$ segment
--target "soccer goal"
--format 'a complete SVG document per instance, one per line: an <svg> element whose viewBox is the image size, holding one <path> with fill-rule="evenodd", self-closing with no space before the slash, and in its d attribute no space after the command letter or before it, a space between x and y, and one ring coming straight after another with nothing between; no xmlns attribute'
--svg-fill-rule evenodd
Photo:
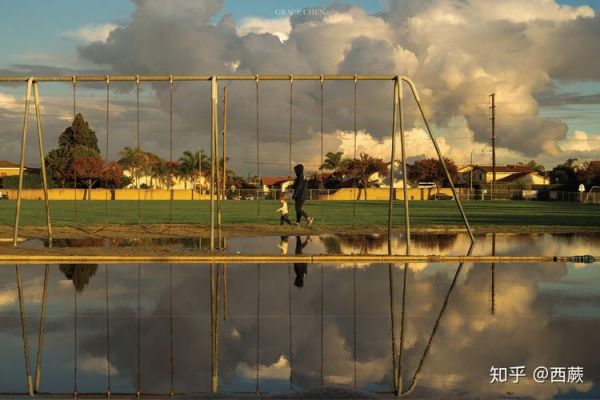
<svg viewBox="0 0 600 400"><path fill-rule="evenodd" d="M587 193L585 198L583 202L584 204L591 203L596 204L600 203L600 194L599 196L600 190L600 186L592 186L588 192Z"/></svg>

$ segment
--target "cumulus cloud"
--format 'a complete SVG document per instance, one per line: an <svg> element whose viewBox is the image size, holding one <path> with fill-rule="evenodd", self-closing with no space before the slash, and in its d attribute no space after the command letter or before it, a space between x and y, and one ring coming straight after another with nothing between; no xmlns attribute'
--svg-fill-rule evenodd
<svg viewBox="0 0 600 400"><path fill-rule="evenodd" d="M292 28L288 17L274 19L254 17L246 17L241 20L239 26L236 28L239 35L244 36L250 33L260 34L267 33L273 34L273 35L278 37L282 42L288 39L288 36L291 29Z"/></svg>
<svg viewBox="0 0 600 400"><path fill-rule="evenodd" d="M104 42L109 36L110 32L117 28L117 24L111 23L106 23L104 24L95 25L91 24L85 25L74 30L68 31L63 33L62 36L64 38L78 41L86 43L96 42L97 41Z"/></svg>
<svg viewBox="0 0 600 400"><path fill-rule="evenodd" d="M587 132L580 130L576 130L568 139L560 144L561 149L566 152L585 152L592 151L600 149L600 141L595 137L591 137Z"/></svg>
<svg viewBox="0 0 600 400"><path fill-rule="evenodd" d="M489 93L496 93L500 152L519 157L560 157L568 150L558 143L567 136L568 127L561 119L539 115L539 95L549 89L555 81L599 80L598 59L600 52L600 17L588 6L559 5L555 0L505 0L497 1L427 0L389 1L385 11L371 15L358 6L335 4L318 13L295 13L289 17L265 18L248 17L236 22L229 14L213 22L224 6L223 0L200 2L182 0L176 1L137 0L131 18L120 25L96 30L99 40L78 47L82 60L108 68L108 73L173 74L203 73L210 74L396 73L409 75L416 83L434 130L449 130L448 140L439 142L451 154L462 154L462 161L467 159L466 148L489 142ZM261 84L261 154L266 160L261 173L281 173L281 165L287 165L287 154L280 150L287 140L288 84L279 82ZM319 83L294 83L294 161L319 160L319 147L307 143L319 143ZM249 82L229 82L230 110L229 123L238 140L231 142L231 160L247 160L255 139L254 83ZM391 129L391 83L358 82L359 129L384 143ZM175 111L187 132L200 131L198 145L206 145L209 109L207 84L182 85L177 88L179 97ZM352 82L325 82L325 133L331 136L352 130ZM417 112L409 97L406 102L406 130L422 128ZM148 143L168 143L164 131L150 128L143 133ZM163 111L168 111L167 85L152 84ZM450 134L464 135L465 131L471 136L468 141L451 141ZM246 163L236 168L240 173L253 172L253 165ZM452 123L459 118L465 125L452 132ZM324 151L337 151L335 139ZM421 149L414 147L407 152L412 157ZM189 143L190 136L180 140Z"/></svg>

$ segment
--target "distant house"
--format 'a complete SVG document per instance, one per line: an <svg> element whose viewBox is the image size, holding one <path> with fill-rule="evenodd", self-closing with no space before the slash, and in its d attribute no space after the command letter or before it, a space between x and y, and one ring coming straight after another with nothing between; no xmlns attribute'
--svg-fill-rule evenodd
<svg viewBox="0 0 600 400"><path fill-rule="evenodd" d="M502 184L525 185L545 185L549 184L549 179L540 174L537 170L525 165L496 165L496 184ZM486 166L474 165L461 167L458 171L461 176L461 183L470 184L472 178L472 186L482 186L492 183L493 179L493 166Z"/></svg>
<svg viewBox="0 0 600 400"><path fill-rule="evenodd" d="M287 190L289 186L293 184L294 179L288 176L279 176L271 177L267 176L261 178L261 186L264 192L266 193L273 190L279 190L283 191Z"/></svg>
<svg viewBox="0 0 600 400"><path fill-rule="evenodd" d="M5 160L0 160L0 177L7 176L12 176L19 175L19 171L20 167L19 165Z"/></svg>
<svg viewBox="0 0 600 400"><path fill-rule="evenodd" d="M123 176L130 177L132 182L125 188L144 188L167 189L169 188L164 181L155 177L142 173L137 176L137 171L132 171L128 168L124 168L123 172ZM186 178L175 175L172 176L172 185L170 189L195 189L201 193L207 192L210 188L210 181L203 174L198 176L195 178Z"/></svg>
<svg viewBox="0 0 600 400"><path fill-rule="evenodd" d="M532 172L528 173L523 172L521 173L516 173L505 177L501 179L497 179L496 182L498 184L526 185L545 185L549 184L549 178L543 176L536 172Z"/></svg>

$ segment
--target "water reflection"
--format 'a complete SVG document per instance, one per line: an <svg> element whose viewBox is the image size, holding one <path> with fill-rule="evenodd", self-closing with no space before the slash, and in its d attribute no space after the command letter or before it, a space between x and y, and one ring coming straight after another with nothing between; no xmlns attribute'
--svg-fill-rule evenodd
<svg viewBox="0 0 600 400"><path fill-rule="evenodd" d="M41 355L40 391L53 393L106 392L109 384L112 392L177 393L210 392L216 383L220 391L287 393L336 384L376 391L408 390L415 381L411 397L498 397L510 392L520 397L567 395L597 398L600 369L595 351L600 343L597 333L600 328L600 265L553 264L467 264L463 266L441 264L379 265L310 265L311 273L303 276L303 288L294 287L296 265L216 265L152 265L70 266L20 266L20 284L16 281L15 268L0 268L0 392L27 392L21 320L29 326L26 335L32 356L29 370L34 375L40 320L45 328ZM537 366L584 366L584 384L538 384L527 378L516 384L489 384L490 366L526 365L529 372ZM302 252L313 244L305 237L293 238ZM500 235L494 251L506 251ZM41 318L43 299L47 298L45 318ZM392 323L391 302L396 316ZM390 284L396 282L390 298Z"/></svg>
<svg viewBox="0 0 600 400"><path fill-rule="evenodd" d="M491 255L491 244L495 235L498 254L539 255L558 255L593 254L595 249L600 246L600 233L563 233L479 234L473 250L474 255ZM379 255L388 254L388 244L387 235L371 234L324 234L311 236L311 240L302 249L303 254L316 254ZM99 238L78 239L54 239L53 247L124 247L167 248L173 251L181 250L188 251L209 251L209 240L205 238L182 237L168 238L126 239ZM471 243L467 234L459 233L412 233L411 238L412 254L440 254L463 255L467 252ZM224 243L224 252L249 254L289 254L290 240L294 241L295 236L258 236L256 237L229 237ZM394 234L390 242L392 254L405 254L405 242L403 234ZM25 247L43 247L45 242L35 239L31 239L21 245Z"/></svg>

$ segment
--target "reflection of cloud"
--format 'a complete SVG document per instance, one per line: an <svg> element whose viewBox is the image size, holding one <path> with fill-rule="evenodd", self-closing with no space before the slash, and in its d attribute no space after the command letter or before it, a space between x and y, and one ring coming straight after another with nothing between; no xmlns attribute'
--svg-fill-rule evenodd
<svg viewBox="0 0 600 400"><path fill-rule="evenodd" d="M420 398L441 397L450 392L460 392L464 396L496 397L510 389L520 396L552 396L572 386L535 385L529 382L510 387L489 385L487 376L490 366L524 364L531 368L541 365L583 365L588 384L571 387L583 393L600 374L593 349L600 345L597 338L598 320L582 320L574 315L564 318L554 312L564 298L548 296L541 288L544 282L569 282L569 272L564 264L497 264L495 271L495 314L490 316L490 265L476 264L463 270L440 323L415 393ZM320 354L320 277L323 272L324 338L324 363L325 383L351 383L354 359L353 296L353 270L310 265L305 287L301 290L292 287L293 339L293 365L288 362L288 272L285 265L262 265L261 269L260 376L264 380L286 381L293 366L294 382L302 388L318 385ZM178 390L205 390L210 378L210 312L208 269L205 265L174 269L174 339L175 385ZM359 386L370 384L390 385L391 376L388 266L372 265L356 271L357 339L357 369ZM257 267L253 265L230 265L228 269L229 319L221 322L220 353L220 378L225 386L252 380L255 376L256 345ZM427 271L410 270L407 279L405 350L405 382L416 369L457 266L430 265ZM169 373L169 298L165 267L147 266L154 274L142 273L143 312L142 325L142 383L146 390L162 390ZM111 302L111 357L121 375L135 379L136 324L135 293L131 293L131 304L122 296L119 309ZM94 365L105 367L105 333L99 328L89 340L82 341L82 353L96 360ZM110 282L121 287L135 287L136 270L123 269L110 275ZM543 236L531 242L518 237L498 239L497 248L502 249L501 242L508 241L515 251L547 244ZM86 291L90 304L98 298L97 313L103 314L102 292ZM402 268L393 268L397 299L401 296ZM400 316L397 302L396 329ZM516 248L512 240L522 243Z"/></svg>
<svg viewBox="0 0 600 400"><path fill-rule="evenodd" d="M16 290L2 290L4 291L0 291L0 307L11 305L16 303L17 295Z"/></svg>
<svg viewBox="0 0 600 400"><path fill-rule="evenodd" d="M265 379L289 379L291 369L287 358L282 354L277 361L269 365L260 367L260 376ZM241 376L248 379L254 379L256 375L256 369L255 365L249 365L245 363L239 363L235 371Z"/></svg>
<svg viewBox="0 0 600 400"><path fill-rule="evenodd" d="M106 357L91 357L87 356L79 361L79 365L82 370L87 372L106 376L108 372L108 361ZM119 370L115 366L111 364L110 368L111 376L119 375Z"/></svg>

